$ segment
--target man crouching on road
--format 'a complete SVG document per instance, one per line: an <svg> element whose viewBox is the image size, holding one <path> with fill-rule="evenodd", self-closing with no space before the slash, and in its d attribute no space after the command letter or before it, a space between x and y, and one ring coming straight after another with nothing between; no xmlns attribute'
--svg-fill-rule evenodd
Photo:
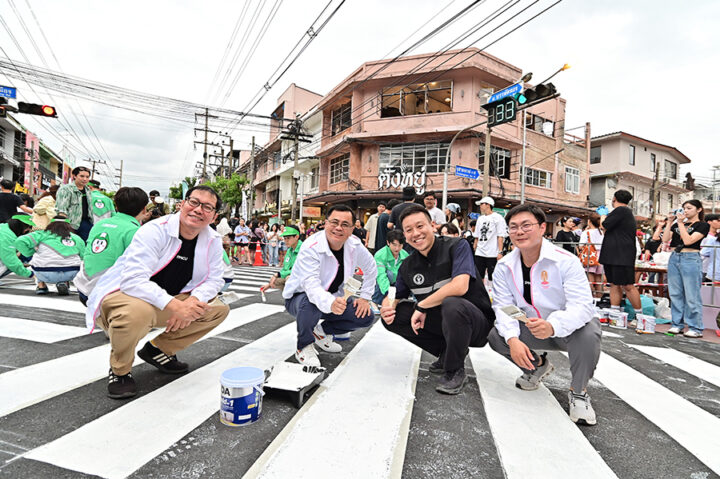
<svg viewBox="0 0 720 479"><path fill-rule="evenodd" d="M109 335L111 347L108 396L116 400L136 396L137 388L131 373L136 345L154 327L164 327L165 331L147 343L138 352L139 357L165 374L180 374L188 372L188 365L178 360L175 355L195 342L222 322L230 312L228 306L213 300L224 285L223 274L224 269L222 239L210 226L222 205L219 195L209 186L197 186L188 191L178 213L162 217L141 227L122 256L101 278L89 297L86 318L89 327L93 327L96 321Z"/></svg>
<svg viewBox="0 0 720 479"><path fill-rule="evenodd" d="M499 262L494 273L494 298L493 307L497 316L497 322L489 337L491 348L514 362L524 372L515 382L518 388L525 390L536 390L541 380L554 369L545 355L539 356L534 350L559 350L568 352L572 377L569 394L569 413L572 421L596 425L596 416L586 389L598 362L601 346L601 328L594 311L590 286L579 258L543 239L546 228L545 212L533 205L519 205L510 210L506 217L509 233L515 249ZM509 316L504 309L513 305L523 311L528 320L525 324Z"/></svg>
<svg viewBox="0 0 720 479"><path fill-rule="evenodd" d="M377 271L374 259L358 237L352 235L355 219L353 211L347 205L337 205L330 208L324 230L309 237L303 244L293 266L282 293L287 311L296 318L298 332L297 349L294 355L300 364L320 367L320 361L313 343L327 352L339 352L343 349L335 342L333 336L347 333L357 329L370 326L374 319L369 303L374 291ZM353 275L357 266L363 271L362 287L358 298L351 300L343 300L344 282Z"/></svg>
<svg viewBox="0 0 720 479"><path fill-rule="evenodd" d="M443 374L436 389L440 393L458 395L467 381L464 364L470 346L481 347L487 343L487 337L493 325L494 316L489 297L477 273L471 249L465 238L453 237L436 237L430 216L426 209L418 205L412 205L403 210L399 221L407 241L415 250L400 266L396 283L396 301L386 298L381 309L381 316L387 329L399 335L438 358L429 368L431 373ZM418 302L397 300L409 298L411 292Z"/></svg>

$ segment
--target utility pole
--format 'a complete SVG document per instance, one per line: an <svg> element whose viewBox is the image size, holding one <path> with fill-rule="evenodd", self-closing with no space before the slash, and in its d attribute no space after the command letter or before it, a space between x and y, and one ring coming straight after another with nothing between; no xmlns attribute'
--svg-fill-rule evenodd
<svg viewBox="0 0 720 479"><path fill-rule="evenodd" d="M719 167L717 166L713 166L713 171L712 192L712 213L715 214L715 213L716 205L715 207L716 199L716 174Z"/></svg>
<svg viewBox="0 0 720 479"><path fill-rule="evenodd" d="M233 144L234 144L232 137L230 137L230 141L228 159L228 163L227 178L229 179L231 176L235 166L234 162Z"/></svg>
<svg viewBox="0 0 720 479"><path fill-rule="evenodd" d="M296 220L296 211L297 189L297 181L293 175L291 198L292 205L291 216L291 222L294 224ZM294 140L294 144L293 148L294 154L294 172L298 171L299 143L299 136L300 135L296 134ZM297 128L299 129L299 124L296 123Z"/></svg>
<svg viewBox="0 0 720 479"><path fill-rule="evenodd" d="M92 159L88 160L86 160L92 163L91 174L91 179L94 179L94 174L96 170L96 166L95 168L96 163L99 164L105 164L107 163L103 160L99 160Z"/></svg>
<svg viewBox="0 0 720 479"><path fill-rule="evenodd" d="M490 192L490 169L491 135L491 127L488 125L485 141L484 153L483 174L482 192L483 196L489 196Z"/></svg>
<svg viewBox="0 0 720 479"><path fill-rule="evenodd" d="M297 217L297 206L297 185L296 174L298 173L299 151L299 142L311 143L313 141L308 138L312 136L302 132L302 122L298 113L295 120L289 124L287 130L282 132L281 139L293 140L293 146L294 166L291 187L291 221L294 223Z"/></svg>
<svg viewBox="0 0 720 479"><path fill-rule="evenodd" d="M249 191L249 196L248 201L250 205L254 205L254 192L255 160L255 136L252 136L251 146L250 165ZM248 208L248 213L252 213L252 208Z"/></svg>
<svg viewBox="0 0 720 479"><path fill-rule="evenodd" d="M197 128L194 130L200 130L204 131L204 142L196 141L193 143L200 143L204 145L203 156L203 163L202 178L203 180L207 178L207 158L208 160L207 146L212 143L208 143L208 133L219 133L214 131L209 130L209 118L219 118L216 116L209 114L209 110L206 106L204 114L195 114L196 120L199 115L205 118L205 125L204 129Z"/></svg>
<svg viewBox="0 0 720 479"><path fill-rule="evenodd" d="M659 190L659 174L660 172L659 163L656 158L654 165L655 173L653 180L651 191L650 204L650 211L652 222L653 227L657 226L656 225L656 217L658 212L659 204L658 206Z"/></svg>
<svg viewBox="0 0 720 479"><path fill-rule="evenodd" d="M121 164L119 170L119 174L115 177L118 178L118 187L121 188L122 186L123 167L124 160L121 160Z"/></svg>
<svg viewBox="0 0 720 479"><path fill-rule="evenodd" d="M522 155L520 171L521 191L521 195L520 204L525 204L525 178L526 156L526 117L526 110L522 109L523 134L523 138Z"/></svg>

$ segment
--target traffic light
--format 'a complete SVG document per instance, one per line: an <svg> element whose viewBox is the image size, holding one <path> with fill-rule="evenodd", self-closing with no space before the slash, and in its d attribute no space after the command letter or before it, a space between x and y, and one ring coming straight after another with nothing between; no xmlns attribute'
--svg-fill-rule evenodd
<svg viewBox="0 0 720 479"><path fill-rule="evenodd" d="M517 111L517 100L512 96L508 96L506 97L491 103L481 106L488 111L488 126L491 127L512 121L516 119Z"/></svg>
<svg viewBox="0 0 720 479"><path fill-rule="evenodd" d="M55 107L47 105L43 105L27 103L23 102L18 102L18 112L23 113L42 116L57 118L57 113Z"/></svg>
<svg viewBox="0 0 720 479"><path fill-rule="evenodd" d="M7 103L7 98L1 97L0 98L0 118L3 118L7 116L6 106L8 102Z"/></svg>
<svg viewBox="0 0 720 479"><path fill-rule="evenodd" d="M556 87L551 83L537 85L533 88L524 90L517 98L518 104L522 105L526 103L538 103L557 93Z"/></svg>

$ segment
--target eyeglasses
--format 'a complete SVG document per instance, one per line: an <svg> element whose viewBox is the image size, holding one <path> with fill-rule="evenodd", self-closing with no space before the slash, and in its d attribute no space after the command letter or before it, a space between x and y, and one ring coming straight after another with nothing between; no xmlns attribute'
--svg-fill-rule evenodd
<svg viewBox="0 0 720 479"><path fill-rule="evenodd" d="M342 228L346 230L349 229L353 228L353 226L351 223L343 222L342 223L337 220L330 220L326 222L333 228L341 227Z"/></svg>
<svg viewBox="0 0 720 479"><path fill-rule="evenodd" d="M209 203L203 203L193 197L191 197L184 201L193 209L194 209L200 206L205 213L210 213L216 211L216 207Z"/></svg>
<svg viewBox="0 0 720 479"><path fill-rule="evenodd" d="M509 233L514 234L518 232L520 230L523 232L527 232L531 231L534 225L538 225L540 223L524 223L520 225L511 225L508 229Z"/></svg>

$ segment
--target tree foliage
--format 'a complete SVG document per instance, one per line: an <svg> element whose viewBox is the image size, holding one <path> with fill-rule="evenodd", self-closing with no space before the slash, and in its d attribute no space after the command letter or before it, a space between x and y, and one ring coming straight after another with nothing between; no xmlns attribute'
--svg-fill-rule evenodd
<svg viewBox="0 0 720 479"><path fill-rule="evenodd" d="M223 202L227 207L227 209L231 211L242 203L242 191L244 186L249 183L245 175L240 175L236 173L233 173L230 178L218 177L212 182L208 183L208 185L214 188L219 194Z"/></svg>
<svg viewBox="0 0 720 479"><path fill-rule="evenodd" d="M182 187L181 183L170 187L169 192L169 198L178 200L182 200ZM184 181L188 184L188 189L196 186L198 179L194 177L185 177Z"/></svg>

